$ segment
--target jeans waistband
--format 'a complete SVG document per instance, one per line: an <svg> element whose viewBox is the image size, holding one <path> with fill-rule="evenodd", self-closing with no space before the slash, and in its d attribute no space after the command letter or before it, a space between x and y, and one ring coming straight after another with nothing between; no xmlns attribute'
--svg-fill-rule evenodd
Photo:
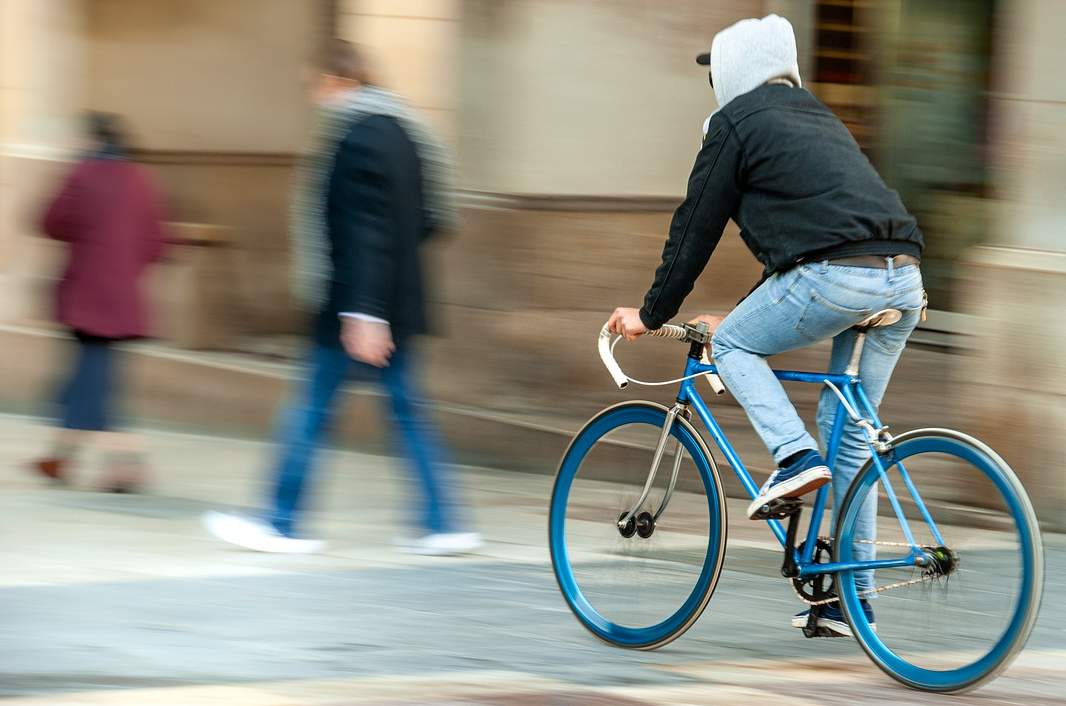
<svg viewBox="0 0 1066 706"><path fill-rule="evenodd" d="M827 260L830 265L884 269L889 269L889 262L891 259L891 267L896 268L920 264L919 259L911 255L902 254L894 256L861 255Z"/></svg>

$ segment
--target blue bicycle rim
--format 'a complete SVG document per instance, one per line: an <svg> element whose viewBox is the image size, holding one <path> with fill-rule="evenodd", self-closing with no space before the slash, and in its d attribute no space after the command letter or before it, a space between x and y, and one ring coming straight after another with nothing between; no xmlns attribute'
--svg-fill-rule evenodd
<svg viewBox="0 0 1066 706"><path fill-rule="evenodd" d="M982 656L967 664L951 669L937 670L921 667L897 655L862 618L851 623L856 638L873 661L890 676L907 685L920 690L949 693L965 691L986 682L1005 668L1024 643L1032 629L1042 588L1042 555L1041 542L1028 500L1010 471L1002 468L999 462L961 436L952 439L956 432L923 430L903 435L896 440L890 455L893 466L917 455L933 453L956 457L969 463L994 485L1016 530L1021 557L1020 585L1003 631ZM855 519L862 502L845 502L838 530L838 560L851 561ZM847 613L851 616L863 616L852 570L838 575L837 585ZM864 498L879 480L877 469L870 463L856 479L848 498ZM993 582L998 578L990 575L986 580Z"/></svg>
<svg viewBox="0 0 1066 706"><path fill-rule="evenodd" d="M683 633L695 620L706 605L720 572L723 557L726 519L718 482L699 441L690 432L689 428L675 423L672 434L683 446L694 461L703 485L710 523L702 569L687 598L669 617L654 625L638 628L620 625L601 615L585 596L574 575L567 551L565 527L570 489L577 472L590 449L611 431L627 425L642 424L661 429L665 423L666 409L650 403L627 403L606 410L587 424L575 438L560 464L549 509L549 545L556 577L564 597L574 614L587 629L605 641L618 646L636 649L651 649L665 644Z"/></svg>

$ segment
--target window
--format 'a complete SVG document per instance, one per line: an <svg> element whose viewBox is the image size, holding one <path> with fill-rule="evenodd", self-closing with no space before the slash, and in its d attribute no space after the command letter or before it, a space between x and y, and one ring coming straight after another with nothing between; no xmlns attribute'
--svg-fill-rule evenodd
<svg viewBox="0 0 1066 706"><path fill-rule="evenodd" d="M867 60L864 43L866 28L857 21L856 0L818 0L816 7L814 70L816 83L859 85L863 83Z"/></svg>

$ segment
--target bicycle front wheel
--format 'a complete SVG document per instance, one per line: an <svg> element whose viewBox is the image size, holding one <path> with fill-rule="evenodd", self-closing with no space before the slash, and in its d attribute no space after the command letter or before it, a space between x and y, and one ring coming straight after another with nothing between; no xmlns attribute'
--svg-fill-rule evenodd
<svg viewBox="0 0 1066 706"><path fill-rule="evenodd" d="M869 586L858 571L841 572L836 579L844 611L862 648L881 669L900 682L920 690L953 693L970 690L994 678L1008 666L1027 641L1037 615L1043 583L1043 550L1038 524L1028 497L1011 468L986 445L962 433L941 429L925 429L899 435L882 459L915 541L927 558L925 566L877 569ZM855 479L841 507L835 550L837 561L849 561L863 553L864 542L855 543L862 503L876 496L882 516L877 520L877 560L906 556L911 546L891 508L880 475L871 460ZM875 625L866 619L859 598L869 598ZM908 481L918 493L908 491Z"/></svg>
<svg viewBox="0 0 1066 706"><path fill-rule="evenodd" d="M726 502L713 458L693 425L679 416L674 422L647 498L625 528L618 525L642 495L667 416L667 408L648 402L631 402L608 408L589 421L573 439L560 464L552 493L549 514L549 544L555 576L568 605L584 627L609 644L636 649L653 649L674 640L693 624L707 604L720 575L726 540Z"/></svg>

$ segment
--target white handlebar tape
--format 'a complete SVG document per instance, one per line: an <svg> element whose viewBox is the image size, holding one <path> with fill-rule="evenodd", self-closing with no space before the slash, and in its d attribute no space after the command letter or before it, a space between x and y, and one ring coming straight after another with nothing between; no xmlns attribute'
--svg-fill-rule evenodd
<svg viewBox="0 0 1066 706"><path fill-rule="evenodd" d="M677 340L684 340L686 335L686 331L684 327L670 324L665 324L658 329L647 332L647 335L658 337L669 338Z"/></svg>
<svg viewBox="0 0 1066 706"><path fill-rule="evenodd" d="M611 333L608 324L604 324L599 335L598 348L602 362L610 373L616 384L620 389L624 389L628 384L628 379L622 371L618 363L614 360L610 346Z"/></svg>
<svg viewBox="0 0 1066 706"><path fill-rule="evenodd" d="M712 389L718 396L725 392L725 388L721 380L717 374L707 373L704 376L710 385ZM707 348L705 347L702 354L701 361L704 364L708 365L712 364L707 352Z"/></svg>
<svg viewBox="0 0 1066 706"><path fill-rule="evenodd" d="M616 384L621 389L627 387L629 380L613 357L611 346L611 332L606 322L599 333L598 348L601 359L604 365L610 373ZM684 340L686 333L684 327L667 324L658 329L646 333L651 336ZM716 376L707 375L708 381L713 377L716 382L710 383L719 395L724 389Z"/></svg>

